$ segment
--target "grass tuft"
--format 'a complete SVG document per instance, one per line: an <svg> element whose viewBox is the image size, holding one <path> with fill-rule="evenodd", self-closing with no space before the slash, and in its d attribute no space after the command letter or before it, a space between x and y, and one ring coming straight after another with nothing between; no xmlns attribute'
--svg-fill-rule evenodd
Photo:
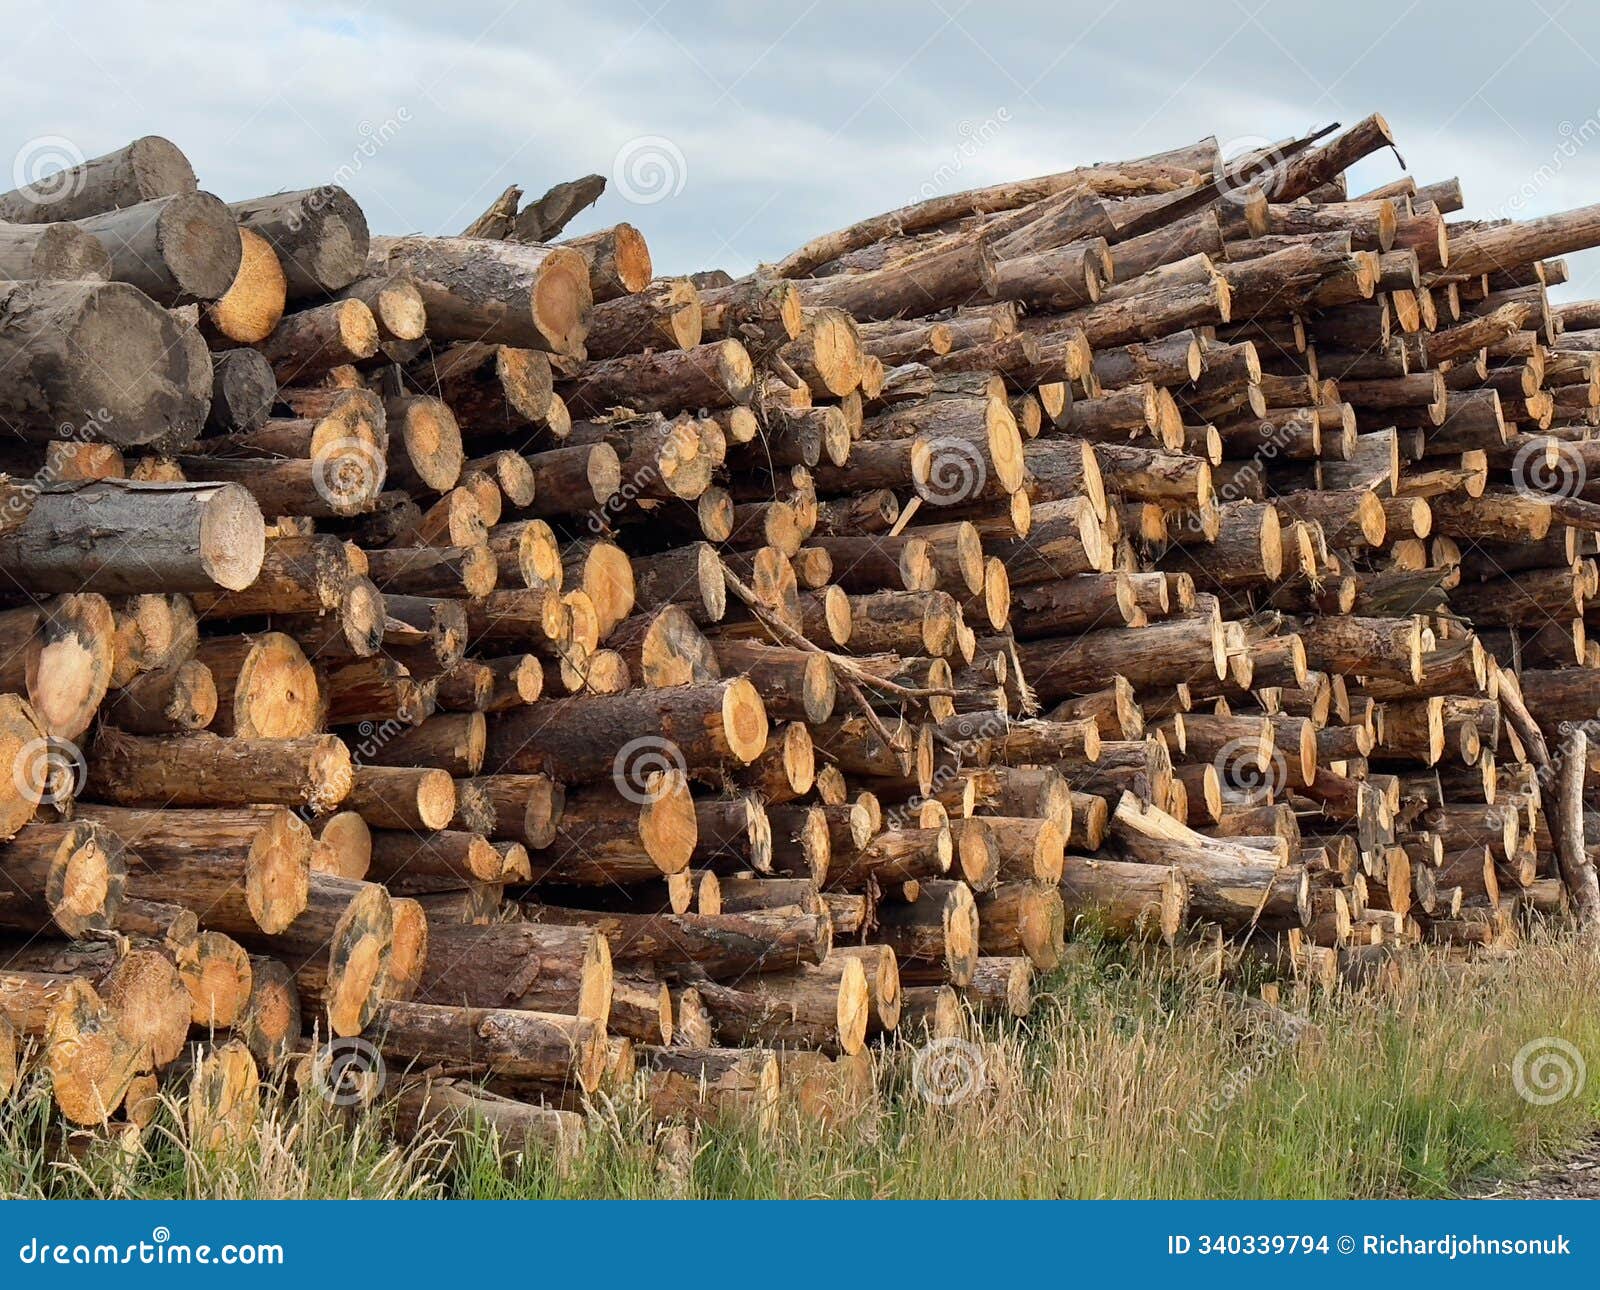
<svg viewBox="0 0 1600 1290"><path fill-rule="evenodd" d="M198 1152L185 1140L181 1107L169 1099L144 1136L62 1135L37 1077L0 1104L0 1194L10 1197L525 1198L592 1197L1449 1197L1515 1176L1577 1146L1600 1123L1600 1075L1547 1106L1525 1101L1512 1076L1517 1054L1532 1039L1563 1039L1600 1070L1600 954L1593 945L1541 939L1500 960L1419 959L1399 989L1313 1002L1297 1023L1198 982L1170 963L1092 942L1042 987L1034 1014L1022 1021L975 1019L972 1036L982 1068L977 1091L956 1105L932 1105L917 1093L916 1048L902 1040L876 1054L877 1096L828 1125L786 1104L776 1133L733 1121L688 1131L653 1124L636 1094L596 1102L584 1147L575 1160L504 1155L486 1128L397 1146L382 1109L353 1116L273 1085L250 1143L225 1155Z"/></svg>

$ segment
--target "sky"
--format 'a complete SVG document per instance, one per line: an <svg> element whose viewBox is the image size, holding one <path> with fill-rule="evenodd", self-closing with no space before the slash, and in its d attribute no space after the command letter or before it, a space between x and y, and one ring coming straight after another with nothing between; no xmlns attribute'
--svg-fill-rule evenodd
<svg viewBox="0 0 1600 1290"><path fill-rule="evenodd" d="M1214 134L1227 154L1382 111L1419 183L1459 176L1473 217L1528 217L1600 200L1600 5L1550 0L1491 8L1479 0L1343 0L1335 5L1239 0L1035 4L1005 0L889 0L876 4L604 0L578 5L532 0L164 4L0 3L7 39L0 43L0 166L12 154L12 185L150 133L171 137L191 158L202 186L228 200L339 181L361 202L374 233L457 233L513 182L535 197L553 183L595 171L611 181L599 203L570 227L574 233L627 220L646 233L658 272L746 271L827 230L932 195L1180 146ZM1565 300L1600 294L1600 250L1572 258ZM1353 191L1400 173L1388 152L1353 171Z"/></svg>

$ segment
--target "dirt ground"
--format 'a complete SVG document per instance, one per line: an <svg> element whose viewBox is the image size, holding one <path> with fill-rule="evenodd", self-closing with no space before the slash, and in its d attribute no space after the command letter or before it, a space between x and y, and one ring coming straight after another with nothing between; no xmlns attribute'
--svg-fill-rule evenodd
<svg viewBox="0 0 1600 1290"><path fill-rule="evenodd" d="M1501 1185L1481 1194L1483 1199L1600 1199L1600 1135L1578 1154L1537 1174L1529 1179Z"/></svg>

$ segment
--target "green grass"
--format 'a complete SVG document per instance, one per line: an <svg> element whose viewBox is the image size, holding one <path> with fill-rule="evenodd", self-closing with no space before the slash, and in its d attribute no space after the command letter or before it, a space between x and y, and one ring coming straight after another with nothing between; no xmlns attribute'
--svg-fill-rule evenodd
<svg viewBox="0 0 1600 1290"><path fill-rule="evenodd" d="M66 1154L55 1146L42 1089L26 1088L0 1109L0 1193L11 1196L606 1197L1359 1197L1459 1195L1516 1175L1579 1144L1600 1124L1600 1075L1552 1105L1532 1105L1518 1093L1511 1068L1524 1043L1553 1036L1600 1064L1600 954L1591 946L1542 940L1505 959L1469 963L1424 959L1397 988L1310 1002L1296 1035L1232 994L1196 983L1159 955L1137 961L1114 947L1091 948L1042 986L1035 1011L1026 1021L977 1024L985 1076L982 1090L954 1106L931 1105L918 1094L912 1075L915 1049L903 1041L877 1055L877 1097L832 1128L785 1105L776 1132L729 1121L686 1134L653 1127L634 1094L599 1100L582 1154L563 1165L541 1157L503 1159L487 1131L399 1146L388 1138L381 1110L348 1121L313 1099L270 1096L249 1150L223 1159L190 1150L169 1113L133 1148L97 1143Z"/></svg>

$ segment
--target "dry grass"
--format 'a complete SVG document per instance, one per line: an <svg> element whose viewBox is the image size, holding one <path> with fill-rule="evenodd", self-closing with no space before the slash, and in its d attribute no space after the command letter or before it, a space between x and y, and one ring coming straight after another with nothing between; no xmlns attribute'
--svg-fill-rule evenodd
<svg viewBox="0 0 1600 1290"><path fill-rule="evenodd" d="M1600 1060L1600 953L1569 941L1534 943L1508 959L1465 965L1424 960L1399 992L1350 995L1312 1005L1307 1025L1287 1028L1225 992L1204 988L1159 962L1135 964L1111 946L1087 953L1048 985L1029 1020L978 1026L982 1087L953 1105L933 1105L917 1090L915 1050L903 1042L878 1055L878 1097L833 1130L787 1106L778 1133L733 1122L702 1130L692 1144L654 1128L633 1096L600 1102L583 1156L563 1167L541 1157L503 1160L486 1132L397 1148L385 1134L381 1113L344 1121L318 1102L271 1096L249 1148L221 1157L190 1150L170 1113L132 1149L103 1144L66 1156L53 1147L43 1091L34 1087L0 1110L0 1193L11 1196L518 1197L774 1196L1287 1197L1450 1196L1525 1169L1575 1145L1600 1122L1600 1078L1549 1106L1524 1101L1512 1076L1516 1055L1531 1040L1553 1036Z"/></svg>

